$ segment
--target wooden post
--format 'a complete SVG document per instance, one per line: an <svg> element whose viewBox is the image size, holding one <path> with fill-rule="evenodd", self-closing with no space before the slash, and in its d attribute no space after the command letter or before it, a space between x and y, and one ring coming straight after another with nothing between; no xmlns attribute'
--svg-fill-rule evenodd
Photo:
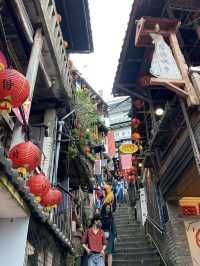
<svg viewBox="0 0 200 266"><path fill-rule="evenodd" d="M194 87L198 95L198 96L200 100L200 74L198 73L193 72L193 73L190 74L191 79Z"/></svg>
<svg viewBox="0 0 200 266"><path fill-rule="evenodd" d="M189 78L188 73L188 67L185 61L185 59L181 51L175 32L171 32L169 36L170 44L174 56L176 61L179 68L184 81L185 81L185 90L188 94L187 101L189 106L198 105L200 104L200 100L197 96L197 94Z"/></svg>
<svg viewBox="0 0 200 266"><path fill-rule="evenodd" d="M181 97L179 97L181 108L183 113L187 128L188 132L192 147L195 160L198 172L199 176L200 174L200 153L196 139L191 125L189 117L187 111L184 101Z"/></svg>
<svg viewBox="0 0 200 266"><path fill-rule="evenodd" d="M36 32L32 48L28 66L26 76L29 82L30 88L30 92L29 97L22 107L26 113L25 114L27 124L28 122L30 111L32 98L34 91L37 76L39 65L40 58L42 49L43 41L42 32L39 28ZM13 133L11 144L11 148L16 145L24 141L25 139L25 134L22 125L18 124L17 122ZM16 109L16 114L18 113Z"/></svg>

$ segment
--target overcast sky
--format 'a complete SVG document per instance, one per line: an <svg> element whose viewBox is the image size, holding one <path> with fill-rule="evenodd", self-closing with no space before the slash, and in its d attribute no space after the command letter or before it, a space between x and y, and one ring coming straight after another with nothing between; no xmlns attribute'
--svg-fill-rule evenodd
<svg viewBox="0 0 200 266"><path fill-rule="evenodd" d="M83 76L91 85L96 91L103 90L103 96L105 100L109 100L111 97L111 92L114 79L122 46L126 31L133 0L89 0L90 13L94 46L94 53L87 55L71 55L71 58L74 63L75 67L81 72ZM134 46L134 40L133 43Z"/></svg>

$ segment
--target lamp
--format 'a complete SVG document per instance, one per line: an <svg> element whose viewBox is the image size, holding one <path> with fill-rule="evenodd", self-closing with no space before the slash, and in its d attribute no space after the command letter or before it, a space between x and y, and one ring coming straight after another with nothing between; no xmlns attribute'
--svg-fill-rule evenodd
<svg viewBox="0 0 200 266"><path fill-rule="evenodd" d="M159 107L155 110L155 114L158 116L162 116L164 112L163 108Z"/></svg>

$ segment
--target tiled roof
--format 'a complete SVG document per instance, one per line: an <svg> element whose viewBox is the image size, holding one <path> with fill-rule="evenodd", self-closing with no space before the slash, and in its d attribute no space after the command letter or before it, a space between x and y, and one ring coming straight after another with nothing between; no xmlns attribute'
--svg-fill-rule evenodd
<svg viewBox="0 0 200 266"><path fill-rule="evenodd" d="M46 225L54 235L60 242L60 243L70 251L70 253L74 254L74 249L73 249L71 241L67 239L57 226L57 225L52 223L47 216L43 213L42 209L35 200L33 195L30 193L28 188L25 184L23 180L19 178L19 175L17 171L12 168L12 164L11 160L7 159L5 155L3 147L0 147L0 164L1 170L19 193L29 208L31 212L41 223L45 223Z"/></svg>

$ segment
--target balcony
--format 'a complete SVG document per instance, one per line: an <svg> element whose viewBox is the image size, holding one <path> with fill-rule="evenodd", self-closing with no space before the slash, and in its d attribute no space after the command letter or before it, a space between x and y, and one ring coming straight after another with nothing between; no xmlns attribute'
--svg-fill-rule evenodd
<svg viewBox="0 0 200 266"><path fill-rule="evenodd" d="M43 74L50 83L52 81L53 86L59 88L53 88L56 90L62 89L67 95L71 97L72 93L72 89L70 83L69 63L68 59L61 29L57 19L57 13L56 9L55 2L51 0L27 1L17 0L12 2L13 9L17 10L18 15L17 19L20 24L21 28L24 30L24 34L29 45L32 45L33 41L34 33L33 29L38 27L38 25L42 25L42 28L44 32L44 47L42 53L40 65L43 71Z"/></svg>

